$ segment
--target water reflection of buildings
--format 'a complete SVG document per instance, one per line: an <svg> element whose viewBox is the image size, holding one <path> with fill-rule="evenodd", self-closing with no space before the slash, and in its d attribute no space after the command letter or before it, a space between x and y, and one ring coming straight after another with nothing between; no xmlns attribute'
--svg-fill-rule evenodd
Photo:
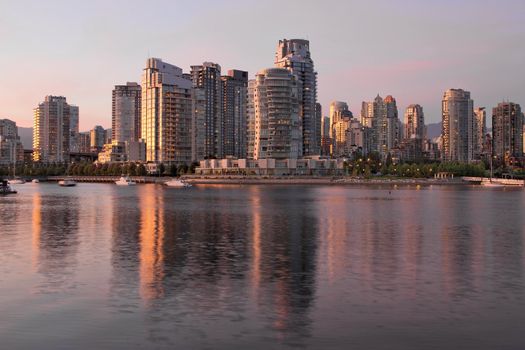
<svg viewBox="0 0 525 350"><path fill-rule="evenodd" d="M257 298L259 307L264 307L263 312L271 323L273 328L279 332L282 337L289 334L308 336L310 320L308 314L315 296L315 284L318 237L318 215L304 203L312 199L313 192L299 189L284 190L280 188L272 189L257 187L251 187L250 192L252 230L251 228L252 244L251 279L253 295Z"/></svg>
<svg viewBox="0 0 525 350"><path fill-rule="evenodd" d="M141 216L141 209L134 197L124 199L115 194L112 198L112 233L111 264L112 268L111 285L111 293L117 303L123 307L122 300L128 298L132 300L136 299L139 295L139 290L135 287L136 283L139 279L139 267Z"/></svg>
<svg viewBox="0 0 525 350"><path fill-rule="evenodd" d="M173 319L173 314L191 310L203 318L207 315L247 314L249 304L257 308L256 319L261 318L287 340L294 334L296 340L309 333L308 313L314 299L318 233L317 214L297 209L303 206L304 193L282 194L275 192L268 195L260 188L220 190L170 191L147 185L138 188L138 206L132 200L127 204L120 201L114 202L113 216L112 262L113 266L112 289L117 293L133 290L128 296L141 298L157 318ZM130 288L136 280L137 289Z"/></svg>
<svg viewBox="0 0 525 350"><path fill-rule="evenodd" d="M481 290L492 289L500 281L519 280L523 279L523 223L516 222L516 218L522 218L515 210L522 207L517 203L509 200L513 193L503 195L497 191L480 191L469 189L464 189L465 193L460 193L462 200L452 199L445 197L441 198L440 206L443 213L441 217L441 236L442 278L445 291L452 297L461 298L477 296ZM502 292L514 292L506 282L500 282L506 285L496 286L496 289ZM521 192L514 196L518 202L522 201ZM523 291L523 283L519 291Z"/></svg>
<svg viewBox="0 0 525 350"><path fill-rule="evenodd" d="M163 296L164 290L162 283L164 275L164 254L163 250L164 244L165 227L164 216L164 200L161 192L156 191L156 188L148 185L140 195L140 207L141 211L140 234L140 292L143 299L147 300L156 299Z"/></svg>
<svg viewBox="0 0 525 350"><path fill-rule="evenodd" d="M246 269L247 244L244 238L246 233L243 223L247 220L236 213L231 212L232 203L224 196L213 198L186 200L182 191L160 189L156 185L140 186L138 194L139 200L138 204L133 201L126 203L120 201L114 202L113 235L113 251L114 287L129 285L134 278L138 278L140 297L151 307L160 305L176 295L187 295L195 299L190 301L195 308L217 308L223 306L215 302L229 292L238 290ZM206 298L200 298L205 289Z"/></svg>
<svg viewBox="0 0 525 350"><path fill-rule="evenodd" d="M76 255L77 253L79 240L78 236L79 222L79 205L78 198L74 196L61 196L51 195L43 196L39 193L35 193L33 197L32 220L32 233L33 265L38 272L46 276L45 288L56 289L60 289L69 279L73 273L77 265Z"/></svg>

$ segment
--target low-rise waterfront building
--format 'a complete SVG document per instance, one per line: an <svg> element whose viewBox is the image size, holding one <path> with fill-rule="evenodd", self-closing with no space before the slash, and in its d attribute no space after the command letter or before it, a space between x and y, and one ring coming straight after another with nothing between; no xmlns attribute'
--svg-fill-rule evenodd
<svg viewBox="0 0 525 350"><path fill-rule="evenodd" d="M117 141L113 141L110 143L105 144L102 152L98 153L98 162L101 163L126 162L144 162L146 159L146 147L145 143L141 140L137 141L129 141L125 142Z"/></svg>
<svg viewBox="0 0 525 350"><path fill-rule="evenodd" d="M199 167L195 169L196 175L236 175L277 176L332 176L344 174L344 160L317 158L302 158L276 159L272 158L260 159L214 159L202 160Z"/></svg>
<svg viewBox="0 0 525 350"><path fill-rule="evenodd" d="M124 142L115 141L104 145L103 151L98 154L98 162L101 163L127 162L126 143Z"/></svg>

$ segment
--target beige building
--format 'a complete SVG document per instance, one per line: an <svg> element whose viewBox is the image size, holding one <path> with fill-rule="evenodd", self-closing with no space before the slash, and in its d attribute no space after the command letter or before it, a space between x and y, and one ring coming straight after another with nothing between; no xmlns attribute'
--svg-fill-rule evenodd
<svg viewBox="0 0 525 350"><path fill-rule="evenodd" d="M358 153L362 155L367 155L369 152L367 139L369 134L369 130L361 124L359 120L355 118L352 118L349 123L348 128L346 133L346 137L345 154L352 158Z"/></svg>
<svg viewBox="0 0 525 350"><path fill-rule="evenodd" d="M13 164L24 161L24 150L18 134L18 130L17 126L15 122L7 119L0 119L0 165L8 165Z"/></svg>
<svg viewBox="0 0 525 350"><path fill-rule="evenodd" d="M150 162L179 163L191 163L192 89L192 84L179 67L166 63L157 58L149 58L146 63L142 78L141 107L141 137L146 144L146 161Z"/></svg>
<svg viewBox="0 0 525 350"><path fill-rule="evenodd" d="M391 150L399 145L401 138L401 123L399 119L397 106L395 98L389 95L384 99L377 95L373 102L362 102L361 119L362 125L370 129L369 142L368 148L370 152L378 152L384 159Z"/></svg>
<svg viewBox="0 0 525 350"><path fill-rule="evenodd" d="M93 127L94 128L90 130L90 148L91 152L96 153L102 151L102 150L107 142L106 141L106 132L105 130L102 126L98 125Z"/></svg>
<svg viewBox="0 0 525 350"><path fill-rule="evenodd" d="M248 80L247 97L247 108L246 106L247 114L247 159L254 159L255 135L255 93L256 79Z"/></svg>
<svg viewBox="0 0 525 350"><path fill-rule="evenodd" d="M144 162L146 158L146 147L145 143L141 140L137 141L132 141L126 142L112 141L111 143L105 144L102 152L98 153L98 162L102 163L123 162Z"/></svg>
<svg viewBox="0 0 525 350"><path fill-rule="evenodd" d="M272 176L305 175L313 176L342 175L344 172L344 164L343 160L313 158L287 159L281 159L267 158L265 159L214 159L201 161L199 167L195 169L197 175L249 175Z"/></svg>
<svg viewBox="0 0 525 350"><path fill-rule="evenodd" d="M330 122L331 156L337 158L346 155L347 137L347 132L350 126L350 122L353 116L348 107L347 103L339 101L333 101L330 105L329 114Z"/></svg>
<svg viewBox="0 0 525 350"><path fill-rule="evenodd" d="M320 121L316 119L322 117L316 112L317 94L317 73L314 68L314 63L311 56L310 49L310 44L308 40L298 39L284 39L279 41L276 52L275 63L276 67L287 69L295 75L301 83L301 93L299 97L301 128L302 132L301 136L302 140L301 152L306 156L311 155L320 155L321 138Z"/></svg>
<svg viewBox="0 0 525 350"><path fill-rule="evenodd" d="M69 161L70 151L70 117L71 115L70 106L67 102L65 97L53 96L46 96L45 101L39 104L34 110L33 139L33 160L39 162L65 162Z"/></svg>
<svg viewBox="0 0 525 350"><path fill-rule="evenodd" d="M474 113L473 130L474 146L473 144L474 149L473 151L475 159L480 159L484 152L484 145L487 131L486 128L486 111L485 107L475 108Z"/></svg>
<svg viewBox="0 0 525 350"><path fill-rule="evenodd" d="M302 152L300 109L301 94L302 90L301 83L289 70L281 68L271 68L260 71L257 75L254 90L255 124L254 159L275 158L297 158L301 156Z"/></svg>
<svg viewBox="0 0 525 350"><path fill-rule="evenodd" d="M443 125L442 140L442 160L447 161L470 162L474 160L474 144L473 125L474 121L473 114L473 100L471 99L470 92L459 89L450 89L445 92L442 101L442 121Z"/></svg>
<svg viewBox="0 0 525 350"><path fill-rule="evenodd" d="M141 136L140 124L141 114L141 86L134 82L129 82L125 85L116 85L112 92L112 141L121 142L125 142L138 141Z"/></svg>
<svg viewBox="0 0 525 350"><path fill-rule="evenodd" d="M405 112L404 119L404 139L418 139L422 140L426 139L426 130L424 116L423 108L418 104L412 104L407 107Z"/></svg>

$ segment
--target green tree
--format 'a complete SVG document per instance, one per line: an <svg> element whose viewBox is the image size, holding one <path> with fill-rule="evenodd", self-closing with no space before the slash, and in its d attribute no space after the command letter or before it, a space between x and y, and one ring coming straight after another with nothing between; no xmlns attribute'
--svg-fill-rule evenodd
<svg viewBox="0 0 525 350"><path fill-rule="evenodd" d="M147 171L145 166L143 165L145 164L139 164L137 168L137 175L140 176L145 176L147 175Z"/></svg>
<svg viewBox="0 0 525 350"><path fill-rule="evenodd" d="M178 167L178 171L179 175L183 175L187 173L189 171L189 167L185 164L180 164Z"/></svg>

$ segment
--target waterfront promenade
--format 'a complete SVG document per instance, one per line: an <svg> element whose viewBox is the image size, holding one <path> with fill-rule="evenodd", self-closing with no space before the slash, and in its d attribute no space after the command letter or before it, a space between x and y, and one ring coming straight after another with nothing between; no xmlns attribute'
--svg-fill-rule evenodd
<svg viewBox="0 0 525 350"><path fill-rule="evenodd" d="M290 185L464 185L468 184L460 178L453 179L415 178L397 178L393 177L389 178L382 177L369 179L352 177L321 177L299 176L261 176L209 175L205 176L191 175L186 175L181 177L190 184L230 184L257 185L261 184ZM117 181L120 177L116 176L51 176L46 178L41 178L42 181L48 181L57 182L66 178L71 179L77 182L104 183L109 183ZM153 183L162 184L170 179L168 177L138 176L134 177L130 177L137 183Z"/></svg>

